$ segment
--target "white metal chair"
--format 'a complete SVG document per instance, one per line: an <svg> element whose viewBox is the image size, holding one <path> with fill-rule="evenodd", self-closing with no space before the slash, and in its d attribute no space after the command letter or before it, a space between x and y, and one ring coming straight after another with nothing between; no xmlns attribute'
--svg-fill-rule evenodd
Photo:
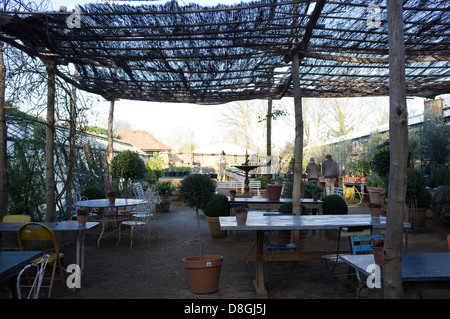
<svg viewBox="0 0 450 319"><path fill-rule="evenodd" d="M343 276L349 276L349 273L342 275L336 275L335 272L337 265L343 263L341 257L343 253L341 243L342 238L348 238L350 244L351 254L370 253L372 250L369 244L364 244L370 242L370 237L372 233L373 225L368 226L349 226L339 227L338 232L337 245L337 249L335 254L325 255L321 257L324 258L328 272L332 281L335 292L337 292L336 283L335 285L334 277ZM356 273L357 278L360 283L359 273ZM361 289L357 289L357 297L358 297Z"/></svg>
<svg viewBox="0 0 450 319"><path fill-rule="evenodd" d="M50 256L47 254L42 257L38 262L29 264L22 269L17 277L16 287L18 299L22 299L20 279L23 273L31 267L36 267L36 275L28 293L27 299L30 299L31 296L33 300L34 299L38 299L41 286L47 264Z"/></svg>
<svg viewBox="0 0 450 319"><path fill-rule="evenodd" d="M130 220L127 220L120 223L119 228L119 238L117 243L117 247L121 239L122 227L126 226L130 226L130 250L133 245L134 235L137 228L145 228L147 233L146 235L148 243L150 244L150 234L151 236L150 222L149 221L153 215L154 207L155 207L155 203L151 201L147 201L147 202L136 206L136 211L131 212L131 216Z"/></svg>

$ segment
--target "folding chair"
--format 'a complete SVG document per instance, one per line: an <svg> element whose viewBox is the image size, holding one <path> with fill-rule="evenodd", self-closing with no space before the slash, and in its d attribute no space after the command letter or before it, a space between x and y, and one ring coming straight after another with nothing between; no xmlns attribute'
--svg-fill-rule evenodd
<svg viewBox="0 0 450 319"><path fill-rule="evenodd" d="M53 267L49 285L41 287L49 287L48 298L50 298L55 277L56 267L57 265L59 268L62 283L64 287L64 277L62 269L61 260L65 254L60 253L54 232L51 229L44 225L39 223L31 222L21 226L17 232L18 241L20 250L41 250L49 255L48 263L53 263ZM39 262L40 258L31 262L35 263ZM27 286L31 288L31 285Z"/></svg>
<svg viewBox="0 0 450 319"><path fill-rule="evenodd" d="M17 235L13 233L5 233L3 234L2 245L2 250L7 251L15 251L19 250L19 246L17 240ZM31 217L30 215L20 214L15 214L11 215L7 215L3 217L2 222L5 223L26 223L31 222Z"/></svg>
<svg viewBox="0 0 450 319"><path fill-rule="evenodd" d="M336 266L343 263L341 257L343 253L342 252L341 242L342 238L348 238L352 254L358 254L363 252L368 253L372 251L370 245L363 244L363 242L370 242L370 237L372 233L373 225L368 226L343 226L339 227L338 232L338 238L336 254L332 254L323 256L321 257L324 258L328 272L330 276L335 292L337 293L336 283L335 285L334 277L343 276L342 274L337 275L335 274ZM360 282L359 278L359 274L356 274L358 278L358 282ZM357 296L359 296L360 289L358 289ZM349 277L349 273L348 273L344 275Z"/></svg>
<svg viewBox="0 0 450 319"><path fill-rule="evenodd" d="M153 212L155 207L155 203L151 201L147 201L146 203L138 205L135 212L131 213L131 220L124 221L120 223L119 228L119 238L117 244L118 247L121 237L122 227L126 226L130 226L130 249L132 249L135 230L138 230L135 228L146 228L147 232L147 240L150 245L150 225L149 221L153 215Z"/></svg>

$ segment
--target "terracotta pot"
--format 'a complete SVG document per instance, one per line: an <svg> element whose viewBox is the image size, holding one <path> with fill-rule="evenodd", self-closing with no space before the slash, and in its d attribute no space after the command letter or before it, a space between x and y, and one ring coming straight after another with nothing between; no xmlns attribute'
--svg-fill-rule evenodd
<svg viewBox="0 0 450 319"><path fill-rule="evenodd" d="M188 279L190 286L192 292L198 294L204 294L216 292L218 290L220 277L221 268L223 261L223 256L217 255L204 255L202 261L200 256L188 257L183 259L183 263L187 273Z"/></svg>
<svg viewBox="0 0 450 319"><path fill-rule="evenodd" d="M320 194L318 193L314 193L313 192L312 197L314 201L318 201L319 197Z"/></svg>
<svg viewBox="0 0 450 319"><path fill-rule="evenodd" d="M373 247L372 245L372 249L374 257L375 262L378 266L382 266L383 260L383 247Z"/></svg>
<svg viewBox="0 0 450 319"><path fill-rule="evenodd" d="M211 235L214 238L222 238L227 236L227 230L221 230L220 227L219 217L206 217L209 227Z"/></svg>
<svg viewBox="0 0 450 319"><path fill-rule="evenodd" d="M381 207L370 207L371 217L372 220L378 220L380 219L381 211Z"/></svg>
<svg viewBox="0 0 450 319"><path fill-rule="evenodd" d="M235 214L238 226L239 225L245 225L246 223L247 218L248 210L244 209L240 209L236 210Z"/></svg>
<svg viewBox="0 0 450 319"><path fill-rule="evenodd" d="M382 189L381 187L367 187L369 195L370 201L373 204L378 205L382 205L381 196L380 194Z"/></svg>
<svg viewBox="0 0 450 319"><path fill-rule="evenodd" d="M267 185L266 188L267 196L269 199L270 200L279 200L281 195L282 187L283 186L275 185Z"/></svg>
<svg viewBox="0 0 450 319"><path fill-rule="evenodd" d="M87 218L89 216L85 215L77 215L77 219L78 225L82 227L86 226Z"/></svg>
<svg viewBox="0 0 450 319"><path fill-rule="evenodd" d="M109 203L112 205L116 204L115 203L115 199L117 198L113 197L108 197Z"/></svg>
<svg viewBox="0 0 450 319"><path fill-rule="evenodd" d="M166 195L162 194L160 195L159 195L161 200L160 204L157 207L159 212L169 212L171 203L173 196L171 195Z"/></svg>

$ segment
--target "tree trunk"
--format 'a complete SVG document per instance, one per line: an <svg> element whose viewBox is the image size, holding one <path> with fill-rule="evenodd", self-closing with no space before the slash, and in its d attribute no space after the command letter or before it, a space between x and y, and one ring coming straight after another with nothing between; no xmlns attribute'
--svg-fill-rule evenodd
<svg viewBox="0 0 450 319"><path fill-rule="evenodd" d="M116 101L112 100L110 102L110 106L108 122L108 143L105 162L105 187L107 191L108 192L112 190L112 180L110 168L110 164L113 156L113 126L114 110L114 106L115 102Z"/></svg>
<svg viewBox="0 0 450 319"><path fill-rule="evenodd" d="M56 66L54 61L48 60L43 62L45 63L48 75L48 94L47 98L46 141L46 214L45 219L48 223L56 220L56 189L54 165L54 145L55 123L55 70Z"/></svg>
<svg viewBox="0 0 450 319"><path fill-rule="evenodd" d="M7 161L7 130L5 110L5 96L6 74L6 68L3 59L3 52L5 45L0 42L0 221L7 214L8 200L8 184Z"/></svg>
<svg viewBox="0 0 450 319"><path fill-rule="evenodd" d="M268 163L272 164L271 161L271 146L272 142L271 142L272 122L272 97L268 99L267 120L267 149L266 156L267 154ZM271 173L272 175L271 165L267 167L269 171L268 178L268 183L271 183L272 177Z"/></svg>
<svg viewBox="0 0 450 319"><path fill-rule="evenodd" d="M301 215L301 199L302 177L302 169L303 147L303 127L302 106L300 86L299 75L299 65L298 54L294 54L292 61L293 89L295 113L295 133L294 170L293 193L292 195L293 199L293 213L297 215Z"/></svg>
<svg viewBox="0 0 450 319"><path fill-rule="evenodd" d="M72 192L72 188L73 172L75 164L75 143L76 121L76 88L72 85L72 90L70 98L70 108L69 131L69 147L67 175L66 185L66 216L69 221L72 216L72 209L73 201Z"/></svg>
<svg viewBox="0 0 450 319"><path fill-rule="evenodd" d="M389 128L390 142L390 162L387 217L385 236L383 271L384 298L399 298L403 297L401 262L401 254L403 234L403 225L406 207L405 201L406 191L406 174L408 151L408 125L406 101L405 67L402 0L391 0L387 2L389 45L389 84L390 106Z"/></svg>

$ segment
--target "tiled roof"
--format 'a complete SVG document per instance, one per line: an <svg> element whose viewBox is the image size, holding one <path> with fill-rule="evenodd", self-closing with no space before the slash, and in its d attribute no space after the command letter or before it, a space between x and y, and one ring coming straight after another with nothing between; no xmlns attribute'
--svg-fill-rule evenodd
<svg viewBox="0 0 450 319"><path fill-rule="evenodd" d="M156 137L150 132L145 130L124 130L118 133L117 138L138 148L144 151L170 151L172 148L160 140Z"/></svg>

